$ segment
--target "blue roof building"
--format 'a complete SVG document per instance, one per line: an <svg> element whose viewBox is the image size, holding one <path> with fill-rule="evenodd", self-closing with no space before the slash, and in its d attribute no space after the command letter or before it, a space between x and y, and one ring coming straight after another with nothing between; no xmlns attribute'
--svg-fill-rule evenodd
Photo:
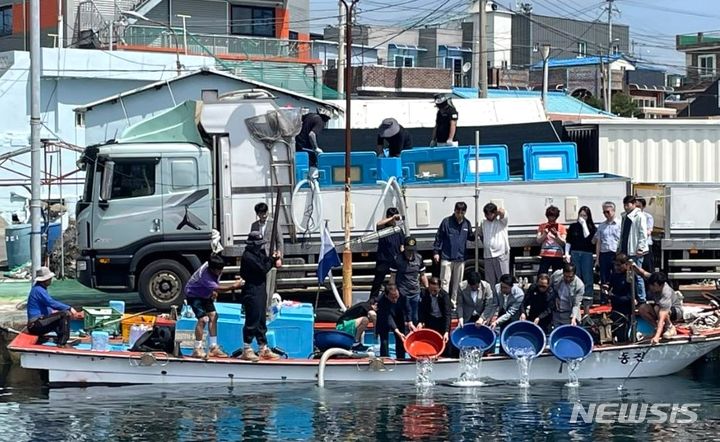
<svg viewBox="0 0 720 442"><path fill-rule="evenodd" d="M552 119L559 120L578 120L582 118L598 117L601 118L613 118L614 116L602 110L593 107L576 98L565 93L552 91L548 93L548 101L547 112ZM541 98L541 91L518 90L488 89L488 98L498 99L499 98ZM463 98L477 98L478 94L477 88L453 88L453 93L456 97Z"/></svg>

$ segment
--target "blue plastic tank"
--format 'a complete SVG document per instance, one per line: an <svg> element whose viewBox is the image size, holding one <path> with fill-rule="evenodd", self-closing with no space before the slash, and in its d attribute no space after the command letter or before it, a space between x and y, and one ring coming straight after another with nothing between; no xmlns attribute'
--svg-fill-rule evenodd
<svg viewBox="0 0 720 442"><path fill-rule="evenodd" d="M284 304L273 321L268 322L268 331L266 336L270 347L279 347L292 358L307 358L313 351L314 316L312 304L303 303L290 306ZM223 303L216 302L215 306L218 314L218 344L229 354L243 347L243 335L242 330L245 320L241 304ZM192 318L180 317L176 324L176 330L183 331L194 331L198 319ZM184 343L181 349L183 354L188 355L192 352L192 343ZM255 341L252 346L257 350Z"/></svg>
<svg viewBox="0 0 720 442"><path fill-rule="evenodd" d="M461 182L462 170L461 172L462 155L463 149L456 147L440 147L436 148L416 148L409 150L402 151L401 156L404 180L408 183L457 183Z"/></svg>
<svg viewBox="0 0 720 442"><path fill-rule="evenodd" d="M345 154L336 152L318 154L319 182L321 186L342 185L345 179ZM378 179L377 162L377 155L373 152L351 152L351 184L359 184L374 185Z"/></svg>
<svg viewBox="0 0 720 442"><path fill-rule="evenodd" d="M23 265L31 260L30 247L30 242L31 224L14 224L6 226L5 233L5 241L7 256L7 264L10 269Z"/></svg>
<svg viewBox="0 0 720 442"><path fill-rule="evenodd" d="M524 176L525 180L555 180L578 179L577 151L577 147L575 143L529 143L523 145L524 171Z"/></svg>
<svg viewBox="0 0 720 442"><path fill-rule="evenodd" d="M477 166L480 182L506 182L510 180L508 156L508 149L506 145L481 145L479 151L479 160ZM459 148L462 158L462 174L464 182L474 183L476 178L476 151L475 146L463 146Z"/></svg>

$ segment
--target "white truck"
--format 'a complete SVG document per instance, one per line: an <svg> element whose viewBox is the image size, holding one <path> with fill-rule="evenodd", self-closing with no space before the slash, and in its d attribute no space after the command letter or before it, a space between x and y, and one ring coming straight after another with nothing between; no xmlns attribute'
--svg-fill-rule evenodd
<svg viewBox="0 0 720 442"><path fill-rule="evenodd" d="M333 163L305 184L301 155L295 156L294 137L299 129L299 111L278 108L270 94L259 90L234 92L207 103L188 102L160 116L127 129L117 142L87 148L80 162L87 173L84 194L77 206L78 241L81 254L77 263L79 279L85 285L105 291L138 291L144 303L163 310L182 301L184 283L210 254L213 231L217 232L228 263L237 262L254 217L253 206L265 201L275 214L285 239L284 266L278 274L278 287L292 290L318 286L313 271L319 249L319 226L326 221L337 246L342 242L344 202L343 167L332 154L320 154L321 161ZM418 239L419 251L427 258L431 256L436 229L444 217L451 215L455 201L465 201L469 205L468 217L474 222L475 181L466 177L475 167L482 173L484 162L476 163L472 154L452 161L433 161L434 156L454 154L440 148L427 154L430 160L409 166L401 159L395 176L384 176L379 165L372 174L352 164L352 236L355 240L375 231L375 224L390 206L398 207L404 215L404 229ZM548 204L561 208L561 222L573 222L580 205L599 210L605 200L618 204L631 189L627 178L604 174L581 175L577 178L529 181L516 177L500 182L486 182L480 173L478 206L493 201L508 211L513 259L517 276L534 274L532 267L537 248L534 234ZM363 241L353 243L354 285L367 284L372 277L367 271L373 267L376 244ZM378 160L369 152L357 153L369 164Z"/></svg>

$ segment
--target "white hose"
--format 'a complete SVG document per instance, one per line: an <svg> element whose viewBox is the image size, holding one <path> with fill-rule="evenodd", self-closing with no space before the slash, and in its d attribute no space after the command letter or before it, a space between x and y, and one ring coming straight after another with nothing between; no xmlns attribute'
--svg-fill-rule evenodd
<svg viewBox="0 0 720 442"><path fill-rule="evenodd" d="M342 355L352 357L353 353L347 350L339 348L330 348L324 352L320 360L318 372L318 387L324 388L325 384L324 376L326 364L329 358L336 355Z"/></svg>
<svg viewBox="0 0 720 442"><path fill-rule="evenodd" d="M382 184L385 183L385 186L370 218L371 225L375 219L378 209L383 202L389 190L392 189L393 192L398 203L397 206L399 214L400 214L404 220L406 216L406 211L405 202L403 198L402 191L396 177L392 176L386 181L379 180L378 183ZM401 227L407 236L407 223L403 222ZM368 226L368 230L370 230L372 226Z"/></svg>
<svg viewBox="0 0 720 442"><path fill-rule="evenodd" d="M343 301L338 291L334 281L334 277L331 270L329 274L331 288L335 298L341 310L341 311L345 312L347 310L347 306L345 306Z"/></svg>
<svg viewBox="0 0 720 442"><path fill-rule="evenodd" d="M297 183L293 191L292 195L290 212L293 223L299 233L314 233L319 231L323 217L323 208L320 187L316 179L312 178L304 179ZM310 186L312 200L310 203L313 207L313 216L309 218L307 222L308 226L306 227L301 225L298 221L295 212L295 208L296 196L305 183ZM317 223L312 223L313 218L319 220Z"/></svg>

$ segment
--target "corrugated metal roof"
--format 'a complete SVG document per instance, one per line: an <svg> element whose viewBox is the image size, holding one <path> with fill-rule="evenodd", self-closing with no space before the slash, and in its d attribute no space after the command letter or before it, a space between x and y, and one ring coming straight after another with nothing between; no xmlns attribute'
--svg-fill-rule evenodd
<svg viewBox="0 0 720 442"><path fill-rule="evenodd" d="M548 92L548 105L547 112L553 114L564 114L584 116L595 116L612 117L613 115L588 105L584 102L562 92ZM541 91L516 90L488 89L488 98L541 98ZM477 98L478 93L476 88L453 88L453 93L459 97L464 98Z"/></svg>
<svg viewBox="0 0 720 442"><path fill-rule="evenodd" d="M608 62L608 56L589 56L587 57L580 57L565 59L556 59L550 58L548 61L548 68L585 66L604 64ZM609 57L610 61L613 62L622 59L628 61L624 56L617 54ZM541 61L532 66L533 69L542 69L543 65Z"/></svg>
<svg viewBox="0 0 720 442"><path fill-rule="evenodd" d="M254 75L250 75L251 71L244 72L248 76L242 76L234 75L230 73L208 68L201 68L201 69L183 74L169 79L156 82L101 99L75 108L73 112L83 112L97 106L148 90L154 89L160 86L164 86L183 79L197 75L216 75L249 83L260 88L274 92L301 98L315 102L320 105L341 111L342 109L329 102L318 99L310 95L305 95L283 87L279 87L259 80ZM306 78L302 75L301 79Z"/></svg>

